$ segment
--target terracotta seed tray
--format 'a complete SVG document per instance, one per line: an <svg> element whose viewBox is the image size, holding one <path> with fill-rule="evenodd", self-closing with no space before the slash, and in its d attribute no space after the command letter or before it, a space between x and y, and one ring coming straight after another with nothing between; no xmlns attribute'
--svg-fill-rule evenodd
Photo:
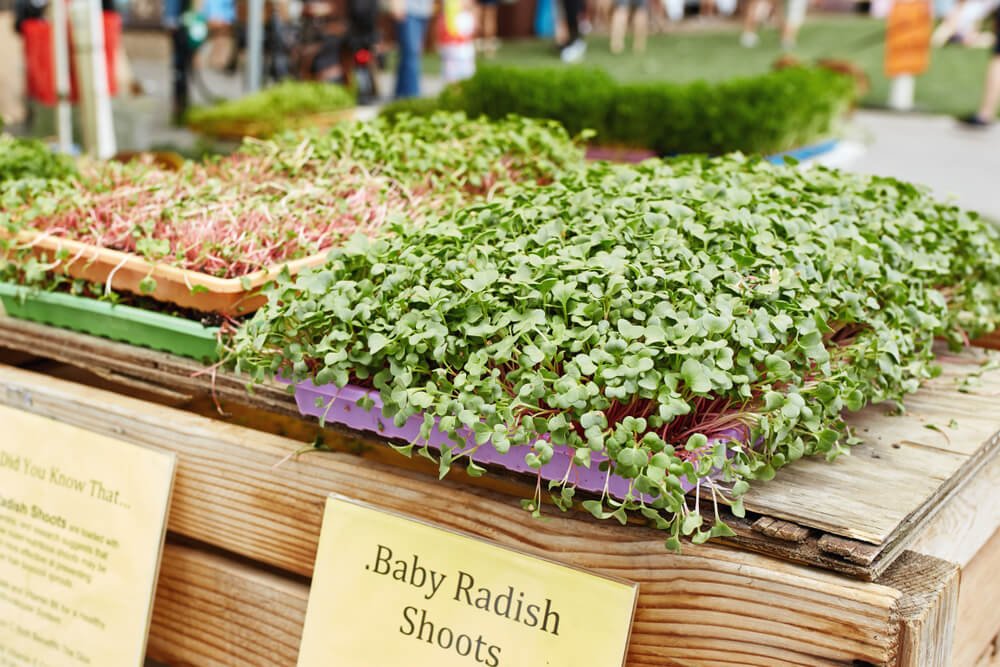
<svg viewBox="0 0 1000 667"><path fill-rule="evenodd" d="M202 123L189 123L189 128L194 131L216 139L232 141L239 141L246 137L265 138L283 130L309 128L325 129L341 122L354 120L358 114L355 108L330 111L298 116L291 116L285 119L278 125L268 121L241 120L221 121L210 121Z"/></svg>
<svg viewBox="0 0 1000 667"><path fill-rule="evenodd" d="M292 275L306 268L322 264L326 257L326 252L291 261L249 274L241 278L220 278L203 273L151 262L138 255L100 247L35 231L23 231L16 237L20 245L30 247L34 256L48 263L53 271L90 282L108 285L109 289L147 296L157 300L200 311L232 316L248 314L260 308L266 301L266 297L259 293L260 288L279 274L285 266ZM147 278L152 278L156 284L152 292L143 292L139 285Z"/></svg>

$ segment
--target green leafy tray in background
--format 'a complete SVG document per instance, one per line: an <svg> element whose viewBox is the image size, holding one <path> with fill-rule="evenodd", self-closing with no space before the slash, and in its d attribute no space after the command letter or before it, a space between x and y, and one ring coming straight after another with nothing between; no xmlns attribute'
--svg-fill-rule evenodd
<svg viewBox="0 0 1000 667"><path fill-rule="evenodd" d="M211 327L183 318L69 294L41 291L23 286L0 282L0 303L7 316L73 330L208 362L218 360L218 327Z"/></svg>

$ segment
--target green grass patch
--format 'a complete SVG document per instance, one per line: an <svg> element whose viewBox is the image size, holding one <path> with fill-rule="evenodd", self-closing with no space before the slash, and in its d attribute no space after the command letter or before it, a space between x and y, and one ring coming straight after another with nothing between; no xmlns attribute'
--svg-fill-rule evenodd
<svg viewBox="0 0 1000 667"><path fill-rule="evenodd" d="M729 24L717 30L655 35L650 38L647 53L640 55L629 53L618 56L609 53L607 37L595 36L588 39L588 50L582 66L602 68L620 82L647 82L658 81L687 82L703 80L712 82L757 75L767 72L782 53L776 29L772 28L762 30L760 45L750 50L738 44L738 25ZM806 61L827 57L849 60L864 69L871 79L872 88L862 101L865 106L883 106L887 98L889 83L883 72L884 22L858 16L812 17L803 28L794 55ZM983 50L946 47L933 51L930 70L918 80L916 98L918 108L928 112L954 114L969 112L977 107L989 54ZM523 67L550 67L559 63L549 42L542 39L505 43L492 63ZM437 70L436 58L428 58L427 71Z"/></svg>

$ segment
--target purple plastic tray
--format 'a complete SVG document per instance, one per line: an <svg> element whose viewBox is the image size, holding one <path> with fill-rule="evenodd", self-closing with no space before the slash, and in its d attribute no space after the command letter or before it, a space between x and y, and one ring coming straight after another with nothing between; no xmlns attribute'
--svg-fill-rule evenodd
<svg viewBox="0 0 1000 667"><path fill-rule="evenodd" d="M418 438L423 419L421 415L414 415L401 427L396 426L393 420L384 416L381 410L382 403L378 392L351 385L339 389L333 384L318 386L308 380L295 386L295 398L300 414L321 418L328 423L336 423L358 430L374 432L384 437L412 442ZM580 489L600 494L604 490L606 474L598 469L598 464L607 458L602 455L593 453L591 467L587 468L573 464L571 447L555 445L553 458L541 468L542 477L547 480L565 478L568 468L573 467L568 479ZM514 472L537 474L531 467L524 461L525 448L513 448L503 455L488 444L479 448L471 458L480 465L496 465ZM608 494L622 500L627 495L630 481L613 474L608 482ZM455 445L453 441L435 426L432 430L427 444L437 450L443 444ZM366 410L356 404L365 395L369 396L374 404L371 410ZM472 435L466 428L460 431L466 438L470 448L473 444ZM683 477L681 482L686 492L694 487ZM730 437L737 438L741 434L734 428Z"/></svg>

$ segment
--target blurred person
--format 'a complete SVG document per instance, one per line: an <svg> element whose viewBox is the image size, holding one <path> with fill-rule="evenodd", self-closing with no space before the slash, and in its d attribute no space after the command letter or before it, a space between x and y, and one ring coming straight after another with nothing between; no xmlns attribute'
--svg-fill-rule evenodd
<svg viewBox="0 0 1000 667"><path fill-rule="evenodd" d="M782 48L787 50L795 47L799 31L805 21L809 0L784 0L784 6L781 12L781 42ZM777 5L773 5L767 0L750 0L747 4L743 19L743 31L740 38L740 42L744 47L751 48L757 45L759 41L758 27L767 17L770 13L779 11Z"/></svg>
<svg viewBox="0 0 1000 667"><path fill-rule="evenodd" d="M932 37L932 45L938 47L953 43L957 43L967 46L977 47L981 46L987 48L993 45L994 37L991 33L979 31L979 24L1000 6L1000 0L963 0L955 4L935 30Z"/></svg>
<svg viewBox="0 0 1000 667"><path fill-rule="evenodd" d="M169 31L171 42L171 90L172 122L181 123L189 105L190 99L189 85L199 34L192 35L192 29L197 33L199 23L195 19L191 0L165 0L163 4L163 13L162 24Z"/></svg>
<svg viewBox="0 0 1000 667"><path fill-rule="evenodd" d="M683 20L685 11L684 0L664 0L664 9L669 21L678 22Z"/></svg>
<svg viewBox="0 0 1000 667"><path fill-rule="evenodd" d="M566 28L566 40L560 47L559 51L561 61L568 63L575 63L581 61L586 51L586 44L582 37L580 29L580 16L583 10L583 0L561 0Z"/></svg>
<svg viewBox="0 0 1000 667"><path fill-rule="evenodd" d="M441 70L443 82L450 83L469 78L475 73L475 65L476 51L474 41L476 23L473 0L443 0L443 10L438 19L437 34L438 51L441 59Z"/></svg>
<svg viewBox="0 0 1000 667"><path fill-rule="evenodd" d="M498 13L498 8L499 0L475 0L478 7L478 17L477 21L480 39L478 49L486 55L491 57L495 54L499 47L499 40L497 39Z"/></svg>
<svg viewBox="0 0 1000 667"><path fill-rule="evenodd" d="M598 30L610 30L614 8L614 0L591 0L590 7L592 11L592 19L593 27Z"/></svg>
<svg viewBox="0 0 1000 667"><path fill-rule="evenodd" d="M14 7L15 11L0 11L0 62L6 63L4 67L0 67L0 125L22 122L26 115L26 108L24 103L25 69L23 44L16 36L20 31L21 2L15 2Z"/></svg>
<svg viewBox="0 0 1000 667"><path fill-rule="evenodd" d="M759 24L765 20L772 10L771 3L767 0L748 0L744 10L743 21L743 28L740 39L741 45L748 48L755 47L759 41L758 28L759 30Z"/></svg>
<svg viewBox="0 0 1000 667"><path fill-rule="evenodd" d="M672 19L668 16L665 0L648 0L648 9L649 15L650 31L655 33L666 32Z"/></svg>
<svg viewBox="0 0 1000 667"><path fill-rule="evenodd" d="M230 61L235 44L233 37L233 28L236 18L236 8L234 0L202 0L201 13L208 28L207 51L206 58L210 66L216 69L223 69Z"/></svg>
<svg viewBox="0 0 1000 667"><path fill-rule="evenodd" d="M809 0L785 0L784 7L784 14L781 29L781 44L783 49L791 49L796 46L799 32L806 18L808 8Z"/></svg>
<svg viewBox="0 0 1000 667"><path fill-rule="evenodd" d="M592 21L592 0L583 0L579 23L579 30L581 35L586 36L590 34L593 31L594 25ZM510 2L512 0L505 0L506 2Z"/></svg>
<svg viewBox="0 0 1000 667"><path fill-rule="evenodd" d="M984 128L992 126L1000 107L1000 8L994 12L994 31L998 38L994 43L993 52L987 70L984 83L984 90L979 109L974 113L960 119L963 124L970 127Z"/></svg>
<svg viewBox="0 0 1000 667"><path fill-rule="evenodd" d="M537 0L535 10L533 25L534 31L536 36L542 38L554 38L557 30L556 8L554 0Z"/></svg>
<svg viewBox="0 0 1000 667"><path fill-rule="evenodd" d="M625 48L625 39L631 12L633 32L633 51L638 54L645 51L648 28L649 14L646 0L615 0L615 8L612 15L610 37L610 49L613 54L621 54Z"/></svg>
<svg viewBox="0 0 1000 667"><path fill-rule="evenodd" d="M421 58L429 20L433 12L433 0L392 0L391 8L396 24L399 55L395 93L396 99L420 96Z"/></svg>
<svg viewBox="0 0 1000 667"><path fill-rule="evenodd" d="M738 0L716 0L715 4L717 12L724 17L732 16L736 11L739 4Z"/></svg>

